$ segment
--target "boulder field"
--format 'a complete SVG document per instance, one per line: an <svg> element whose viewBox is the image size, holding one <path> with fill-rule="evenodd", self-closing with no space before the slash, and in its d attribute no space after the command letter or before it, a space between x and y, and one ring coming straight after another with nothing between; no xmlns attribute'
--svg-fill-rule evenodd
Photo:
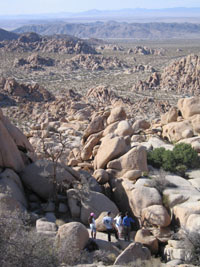
<svg viewBox="0 0 200 267"><path fill-rule="evenodd" d="M184 229L190 232L199 232L200 170L188 170L188 179L171 173L165 173L165 186L162 192L155 186L154 179L161 179L162 174L147 164L147 151L159 147L172 150L175 142L182 142L189 143L198 153L200 148L199 129L198 122L200 114L200 97L194 97L179 99L177 107L173 107L158 120L148 121L142 119L136 120L128 113L123 105L119 105L113 108L96 111L90 109L91 116L77 124L78 119L65 120L61 118L52 122L47 120L40 125L34 127L34 131L43 131L43 135L38 135L38 139L42 140L44 153L34 153L43 147L37 144L30 133L26 136L6 118L0 109L0 186L0 214L7 210L19 210L23 212L28 211L36 216L36 230L42 234L48 234L53 236L63 254L63 260L65 255L64 251L69 245L78 256L89 241L88 226L88 217L91 212L95 212L97 231L105 231L102 221L106 211L111 211L113 218L119 211L124 212L129 211L136 221L134 226L135 234L134 242L125 248L115 249L115 265L127 264L138 259L149 260L152 254L158 255L161 248L168 261L177 260L184 262L188 259L188 250L173 240L174 232ZM61 132L65 139L60 139L56 146L44 132L53 128L55 135ZM79 138L71 143L71 148L62 142L71 135ZM62 226L57 223L61 217L63 221Z"/></svg>

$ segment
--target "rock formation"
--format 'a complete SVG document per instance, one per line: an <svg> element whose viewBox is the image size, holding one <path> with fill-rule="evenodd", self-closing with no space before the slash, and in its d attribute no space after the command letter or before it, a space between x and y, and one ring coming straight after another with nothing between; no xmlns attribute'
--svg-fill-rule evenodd
<svg viewBox="0 0 200 267"><path fill-rule="evenodd" d="M122 68L126 68L128 67L127 64L122 61L121 61L116 57L108 57L93 55L78 55L66 61L65 60L64 66L68 69L73 70L82 69L95 71L96 70L100 71L101 70L110 70Z"/></svg>
<svg viewBox="0 0 200 267"><path fill-rule="evenodd" d="M50 52L72 54L97 54L96 50L86 42L80 39L73 37L65 37L59 36L43 37L35 33L25 33L20 36L17 40L5 41L0 42L0 49L6 52L6 51L29 52Z"/></svg>
<svg viewBox="0 0 200 267"><path fill-rule="evenodd" d="M168 92L171 91L178 95L183 95L188 96L199 95L200 82L199 75L199 65L200 60L198 55L193 55L193 54L172 62L163 70L161 74L154 73L145 81L140 81L133 86L133 90L139 91L152 90L160 90Z"/></svg>

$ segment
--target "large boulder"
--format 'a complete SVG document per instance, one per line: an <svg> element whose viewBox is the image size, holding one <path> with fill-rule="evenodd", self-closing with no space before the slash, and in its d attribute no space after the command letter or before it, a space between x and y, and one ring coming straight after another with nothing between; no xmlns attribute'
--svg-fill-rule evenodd
<svg viewBox="0 0 200 267"><path fill-rule="evenodd" d="M81 249L82 251L85 247L89 239L89 234L87 228L82 224L78 222L72 222L63 225L59 227L58 232L56 237L56 241L57 247L59 251L60 259L64 262L73 265L74 261L78 259L80 257Z"/></svg>
<svg viewBox="0 0 200 267"><path fill-rule="evenodd" d="M129 200L132 210L137 217L140 217L143 209L153 205L162 205L162 199L157 189L149 187L144 186L140 186L140 187L133 189L129 195Z"/></svg>
<svg viewBox="0 0 200 267"><path fill-rule="evenodd" d="M189 222L191 223L191 219L193 217L190 217L193 214L200 214L200 210L199 201L193 202L188 202L188 201L181 204L177 205L174 207L173 208L173 213L176 220L177 220L181 227L185 228L187 224L187 228L189 228L190 227ZM194 229L194 225L193 223L191 229ZM199 220L199 216L195 217ZM190 219L188 222L189 217ZM196 218L195 221L197 221Z"/></svg>
<svg viewBox="0 0 200 267"><path fill-rule="evenodd" d="M94 146L98 144L102 136L102 132L103 134L102 130L101 132L95 134L91 134L88 138L81 152L81 159L84 160L89 160L92 155L92 153Z"/></svg>
<svg viewBox="0 0 200 267"><path fill-rule="evenodd" d="M42 233L55 233L57 231L57 227L55 223L54 222L50 222L45 219L47 218L41 218L37 220L36 223L36 228L37 232Z"/></svg>
<svg viewBox="0 0 200 267"><path fill-rule="evenodd" d="M2 121L8 132L14 141L18 148L19 148L24 151L29 152L34 152L33 148L29 142L27 138L18 128L11 124L9 120L5 117L4 118L3 116Z"/></svg>
<svg viewBox="0 0 200 267"><path fill-rule="evenodd" d="M114 133L117 135L122 136L127 136L127 135L129 136L133 134L133 130L130 124L127 120L123 120L119 122L117 126L117 128Z"/></svg>
<svg viewBox="0 0 200 267"><path fill-rule="evenodd" d="M117 207L114 202L113 202L107 197L104 194L92 191L91 191L88 196L88 197L82 199L81 204L81 222L84 222L82 223L87 224L89 215L92 212L94 212L97 218L103 211L111 211L111 213L115 216L117 215L119 211Z"/></svg>
<svg viewBox="0 0 200 267"><path fill-rule="evenodd" d="M117 121L125 120L126 118L126 113L123 107L119 106L121 107L117 107L112 109L110 114L107 120L108 125L113 123Z"/></svg>
<svg viewBox="0 0 200 267"><path fill-rule="evenodd" d="M10 169L5 169L0 175L0 192L8 195L12 198L14 199L27 209L28 205L25 195L23 186L19 177L14 171Z"/></svg>
<svg viewBox="0 0 200 267"><path fill-rule="evenodd" d="M98 116L94 118L90 123L84 133L83 138L84 143L90 135L96 133L100 132L100 131L104 130L105 118L104 116Z"/></svg>
<svg viewBox="0 0 200 267"><path fill-rule="evenodd" d="M179 122L172 122L164 126L163 127L163 135L162 133L163 138L164 138L170 141L171 142L176 142L180 140L185 138L189 138L193 136L194 135L192 126L190 122L188 121L181 121Z"/></svg>
<svg viewBox="0 0 200 267"><path fill-rule="evenodd" d="M150 223L150 224L162 227L166 227L171 223L171 219L165 207L161 205L152 205L154 206L150 206L142 210L142 218Z"/></svg>
<svg viewBox="0 0 200 267"><path fill-rule="evenodd" d="M189 215L189 216L187 220L186 227L186 229L190 232L195 232L199 234L200 234L200 214L193 214Z"/></svg>
<svg viewBox="0 0 200 267"><path fill-rule="evenodd" d="M136 133L141 132L139 131L144 130L149 129L150 125L151 124L147 121L143 119L139 119L141 120L136 120L133 125L132 128L133 128L133 132Z"/></svg>
<svg viewBox="0 0 200 267"><path fill-rule="evenodd" d="M97 180L98 183L102 185L108 182L109 180L109 176L107 172L105 171L107 170L102 169L98 169L93 173L93 177Z"/></svg>
<svg viewBox="0 0 200 267"><path fill-rule="evenodd" d="M161 116L161 124L165 125L172 122L176 122L178 117L178 109L175 107L171 107L169 111L166 113L162 115Z"/></svg>
<svg viewBox="0 0 200 267"><path fill-rule="evenodd" d="M200 114L200 97L194 96L196 97L184 98L179 99L177 105L178 105L178 109L180 110L182 115L184 119L187 119L191 117L196 114Z"/></svg>
<svg viewBox="0 0 200 267"><path fill-rule="evenodd" d="M38 195L44 199L48 199L53 196L54 192L55 183L54 178L54 166L53 162L46 160L39 160L35 162L26 167L21 174L21 178L24 184ZM63 183L62 184L67 188L69 188L71 184L77 180L73 174L71 174L75 171L69 172L70 168L66 168L62 165L61 164L57 164L55 175L56 181L59 184Z"/></svg>
<svg viewBox="0 0 200 267"><path fill-rule="evenodd" d="M103 132L103 136L105 136L109 134L114 133L118 126L119 122L117 122L119 121L115 122L109 125L105 128Z"/></svg>
<svg viewBox="0 0 200 267"><path fill-rule="evenodd" d="M5 214L8 214L10 216L13 212L14 214L18 214L20 215L24 210L25 212L24 206L21 205L20 202L16 201L17 200L8 195L4 193L0 193L0 216L5 216Z"/></svg>
<svg viewBox="0 0 200 267"><path fill-rule="evenodd" d="M188 119L192 122L191 123L193 128L193 130L195 134L199 134L200 132L200 114L197 114Z"/></svg>
<svg viewBox="0 0 200 267"><path fill-rule="evenodd" d="M154 237L148 229L142 229L138 230L135 236L135 242L138 242L142 244L148 248L151 252L151 253L156 254L157 254L158 250L158 242L157 238Z"/></svg>
<svg viewBox="0 0 200 267"><path fill-rule="evenodd" d="M81 207L80 202L80 195L78 190L74 189L69 189L68 191L67 189L67 194L68 204L71 214L72 218L80 218Z"/></svg>
<svg viewBox="0 0 200 267"><path fill-rule="evenodd" d="M141 243L131 243L117 258L114 263L114 265L125 265L129 264L138 260L145 261L143 260L148 260L151 258L151 254L148 248L144 247Z"/></svg>
<svg viewBox="0 0 200 267"><path fill-rule="evenodd" d="M10 123L10 122L7 118L3 116L2 110L0 108L0 145L1 149L0 154L0 166L6 168L10 168L17 172L20 172L24 168L26 163L26 159L25 155L29 153L29 155L33 161L34 157L34 151L26 136L16 127Z"/></svg>
<svg viewBox="0 0 200 267"><path fill-rule="evenodd" d="M128 151L128 152L119 158L111 161L107 164L107 168L114 169L120 173L118 175L122 176L127 172L131 170L138 170L146 172L148 172L147 161L147 155L145 147L141 146L137 146Z"/></svg>
<svg viewBox="0 0 200 267"><path fill-rule="evenodd" d="M104 169L109 161L124 154L128 149L128 147L126 143L124 138L110 134L105 137L101 139L102 142L95 157L94 162L94 168L97 169L103 168ZM109 147L108 145L109 143Z"/></svg>
<svg viewBox="0 0 200 267"><path fill-rule="evenodd" d="M4 168L10 168L17 172L19 172L23 170L25 166L24 162L15 142L9 133L2 121L1 119L0 121L0 148L1 146L0 155L0 166Z"/></svg>
<svg viewBox="0 0 200 267"><path fill-rule="evenodd" d="M174 145L173 144L169 144L165 142L160 138L155 136L152 137L151 136L147 142L143 142L142 145L146 147L147 150L149 150L157 148L163 147L167 150L171 150L172 151L174 147Z"/></svg>

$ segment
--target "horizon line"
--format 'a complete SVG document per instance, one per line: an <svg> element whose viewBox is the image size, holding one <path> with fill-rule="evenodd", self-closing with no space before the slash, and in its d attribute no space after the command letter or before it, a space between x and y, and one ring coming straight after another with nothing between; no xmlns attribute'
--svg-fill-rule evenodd
<svg viewBox="0 0 200 267"><path fill-rule="evenodd" d="M14 13L8 14L0 14L0 17L15 16L19 17L22 16L30 16L49 15L64 14L68 14L72 15L85 13L93 11L102 12L112 12L130 10L147 10L157 11L162 10L179 9L200 9L200 5L199 7L188 7L179 6L175 7L157 8L142 8L138 7L134 8L130 8L112 9L89 9L82 11L76 11L78 12L72 11L64 11L50 12L34 13L30 13L12 14Z"/></svg>

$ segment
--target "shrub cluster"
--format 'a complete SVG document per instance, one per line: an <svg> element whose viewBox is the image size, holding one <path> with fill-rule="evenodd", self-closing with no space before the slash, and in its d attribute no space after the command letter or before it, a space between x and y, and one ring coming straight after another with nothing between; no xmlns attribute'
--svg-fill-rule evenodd
<svg viewBox="0 0 200 267"><path fill-rule="evenodd" d="M175 145L174 149L171 151L164 148L157 148L152 151L149 151L147 155L147 159L148 163L149 164L156 168L161 168L165 170L165 171L169 171L175 173L176 173L182 176L185 176L185 171L190 168L191 169L198 167L198 166L200 162L198 154L191 146L191 145L183 143L182 143Z"/></svg>

